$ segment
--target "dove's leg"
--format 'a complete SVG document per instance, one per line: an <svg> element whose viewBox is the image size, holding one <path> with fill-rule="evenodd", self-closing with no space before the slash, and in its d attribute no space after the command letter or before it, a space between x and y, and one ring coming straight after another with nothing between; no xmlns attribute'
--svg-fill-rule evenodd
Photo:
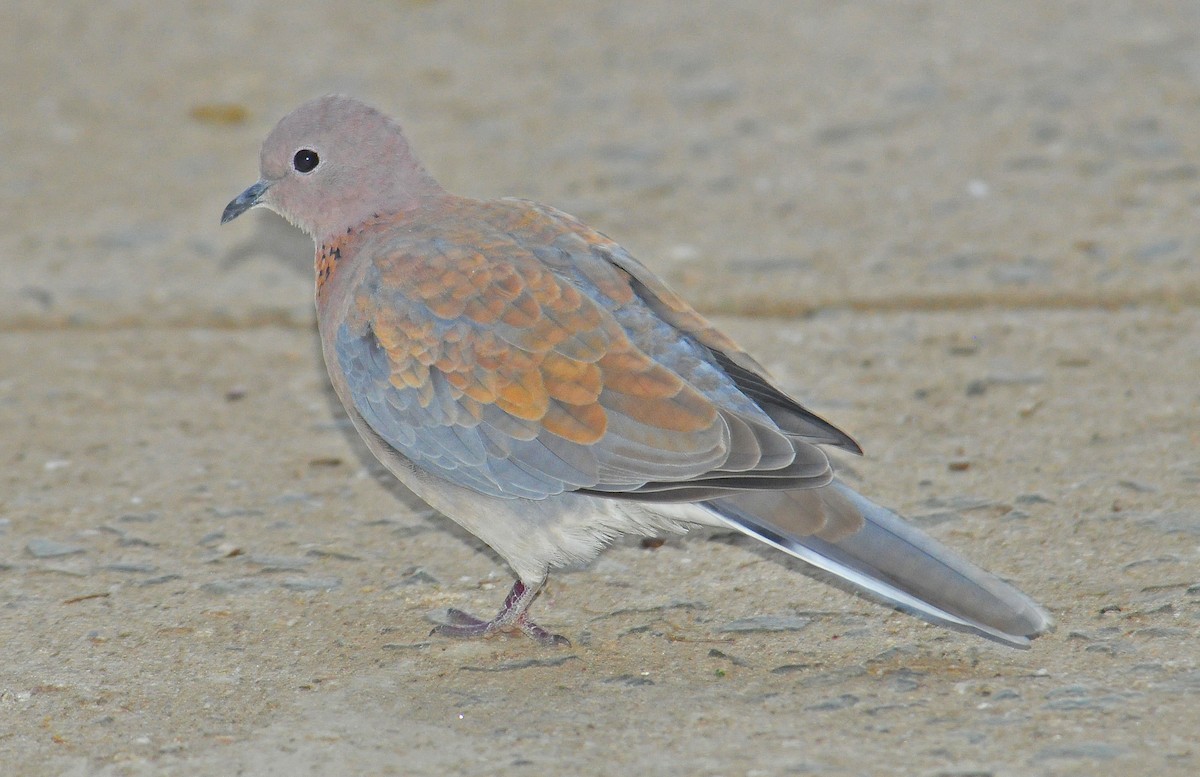
<svg viewBox="0 0 1200 777"><path fill-rule="evenodd" d="M518 579L507 596L500 611L493 620L485 621L458 609L450 609L447 613L448 622L434 627L433 632L448 636L462 638L481 637L497 632L519 630L544 646L570 645L569 640L559 635L550 633L529 619L527 610L543 587L528 588Z"/></svg>

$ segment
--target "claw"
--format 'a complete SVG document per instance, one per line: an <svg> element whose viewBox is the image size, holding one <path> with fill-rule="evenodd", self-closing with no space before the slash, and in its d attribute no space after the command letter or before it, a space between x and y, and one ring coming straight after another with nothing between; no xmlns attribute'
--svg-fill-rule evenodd
<svg viewBox="0 0 1200 777"><path fill-rule="evenodd" d="M462 627L475 627L488 625L488 622L461 610L450 608L446 612L447 625Z"/></svg>
<svg viewBox="0 0 1200 777"><path fill-rule="evenodd" d="M494 619L486 621L458 609L449 609L446 613L446 622L435 626L430 633L457 638L472 638L483 637L496 633L508 633L519 630L542 646L551 647L563 646L568 648L571 644L567 638L547 631L529 618L527 609L540 592L541 586L529 590L519 579L505 598L504 605Z"/></svg>

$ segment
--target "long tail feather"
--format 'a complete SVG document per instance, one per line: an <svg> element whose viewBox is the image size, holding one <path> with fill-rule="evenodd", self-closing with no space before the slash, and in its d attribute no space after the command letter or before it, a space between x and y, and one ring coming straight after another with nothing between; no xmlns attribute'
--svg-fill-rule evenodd
<svg viewBox="0 0 1200 777"><path fill-rule="evenodd" d="M729 497L704 503L726 524L760 540L845 581L870 596L883 599L902 610L933 623L979 635L1013 647L1028 648L1031 639L1054 628L1050 615L1022 592L965 559L902 520L899 516L867 499L837 480L825 487L808 491L825 515L816 522L820 528L813 533L813 516L788 517L783 510L796 507L787 499L805 492L757 494L752 498Z"/></svg>

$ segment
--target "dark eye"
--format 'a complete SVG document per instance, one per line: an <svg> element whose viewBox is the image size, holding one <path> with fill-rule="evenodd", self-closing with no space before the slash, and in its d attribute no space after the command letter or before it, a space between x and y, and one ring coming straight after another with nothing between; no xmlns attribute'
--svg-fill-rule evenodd
<svg viewBox="0 0 1200 777"><path fill-rule="evenodd" d="M295 154L293 161L293 165L295 170L301 173L308 173L315 169L319 163L319 156L315 151L308 149L302 149Z"/></svg>

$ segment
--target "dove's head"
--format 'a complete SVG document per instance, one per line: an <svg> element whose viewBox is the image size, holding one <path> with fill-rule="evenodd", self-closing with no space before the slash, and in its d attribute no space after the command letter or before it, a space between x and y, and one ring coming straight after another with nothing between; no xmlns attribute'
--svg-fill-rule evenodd
<svg viewBox="0 0 1200 777"><path fill-rule="evenodd" d="M221 218L224 224L247 210L262 205L280 214L318 241L356 225L377 214L398 212L419 206L424 199L444 192L415 158L399 126L387 116L354 99L337 95L322 97L303 104L281 120L264 141L260 161L260 180L228 204Z"/></svg>

